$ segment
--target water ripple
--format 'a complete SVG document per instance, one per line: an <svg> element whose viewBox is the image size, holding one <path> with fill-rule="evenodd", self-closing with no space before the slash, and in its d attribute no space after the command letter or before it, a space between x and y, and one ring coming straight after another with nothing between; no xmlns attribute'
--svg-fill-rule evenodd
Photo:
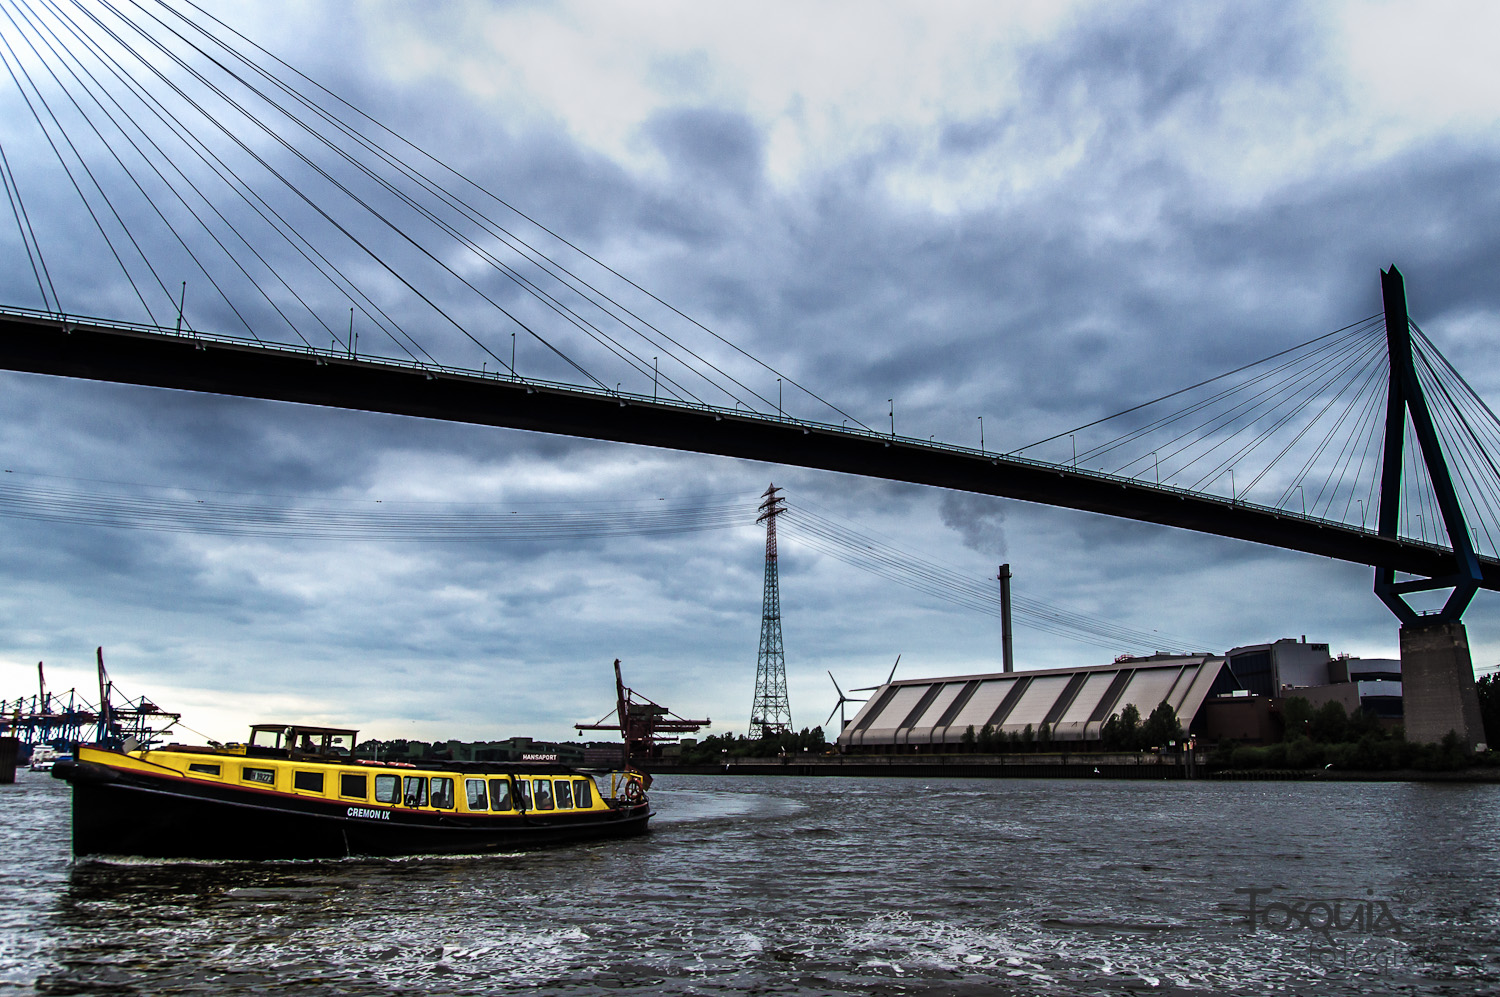
<svg viewBox="0 0 1500 997"><path fill-rule="evenodd" d="M641 839L504 855L296 862L69 861L66 785L24 772L0 796L0 993L466 995L520 990L557 994L1041 994L1488 993L1500 990L1500 788L1480 786L1060 782L661 777L653 791L656 830ZM1351 912L1375 910L1383 903L1399 926L1356 931ZM1340 901L1344 928L1319 930L1318 902ZM1250 886L1261 912L1278 903L1270 922L1249 923Z"/></svg>

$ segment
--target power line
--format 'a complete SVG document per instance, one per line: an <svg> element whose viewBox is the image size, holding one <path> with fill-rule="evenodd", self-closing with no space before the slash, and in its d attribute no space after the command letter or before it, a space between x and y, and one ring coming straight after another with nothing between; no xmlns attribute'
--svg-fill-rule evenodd
<svg viewBox="0 0 1500 997"><path fill-rule="evenodd" d="M806 507L812 503L800 502L791 506L782 526L790 539L842 562L968 610L996 617L1000 615L998 596L991 579L936 560L905 547L874 531L855 527ZM1144 631L1023 596L1013 597L1014 614L1022 626L1115 651L1200 648L1207 645L1158 631Z"/></svg>
<svg viewBox="0 0 1500 997"><path fill-rule="evenodd" d="M171 533L289 539L408 543L458 543L575 541L620 536L665 536L745 527L752 503L682 499L607 510L562 511L472 506L451 511L410 511L392 507L372 508L372 502L325 503L317 506L192 499L169 495L112 493L0 480L0 516L37 521Z"/></svg>

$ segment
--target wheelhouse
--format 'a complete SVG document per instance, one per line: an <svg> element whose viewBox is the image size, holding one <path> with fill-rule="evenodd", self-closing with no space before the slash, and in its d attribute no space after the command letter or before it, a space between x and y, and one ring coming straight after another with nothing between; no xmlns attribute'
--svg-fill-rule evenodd
<svg viewBox="0 0 1500 997"><path fill-rule="evenodd" d="M246 744L247 753L256 753L256 749L274 752L286 752L289 757L351 758L357 741L357 730L299 725L257 724L251 726L249 739Z"/></svg>

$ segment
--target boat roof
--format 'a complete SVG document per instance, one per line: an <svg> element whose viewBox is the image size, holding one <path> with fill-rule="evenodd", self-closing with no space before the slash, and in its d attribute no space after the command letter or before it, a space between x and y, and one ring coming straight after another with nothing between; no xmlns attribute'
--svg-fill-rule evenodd
<svg viewBox="0 0 1500 997"><path fill-rule="evenodd" d="M281 723L264 723L260 724L252 724L250 728L253 731L284 732L289 729L302 733L323 734L357 736L357 729L351 729Z"/></svg>

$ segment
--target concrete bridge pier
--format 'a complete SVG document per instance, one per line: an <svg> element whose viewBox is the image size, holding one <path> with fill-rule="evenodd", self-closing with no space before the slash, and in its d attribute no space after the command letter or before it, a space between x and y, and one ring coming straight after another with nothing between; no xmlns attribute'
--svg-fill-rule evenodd
<svg viewBox="0 0 1500 997"><path fill-rule="evenodd" d="M1460 621L1429 625L1407 624L1400 627L1400 644L1406 739L1416 743L1434 743L1442 740L1450 730L1457 733L1463 744L1471 748L1481 747L1486 740L1481 717L1466 629Z"/></svg>

